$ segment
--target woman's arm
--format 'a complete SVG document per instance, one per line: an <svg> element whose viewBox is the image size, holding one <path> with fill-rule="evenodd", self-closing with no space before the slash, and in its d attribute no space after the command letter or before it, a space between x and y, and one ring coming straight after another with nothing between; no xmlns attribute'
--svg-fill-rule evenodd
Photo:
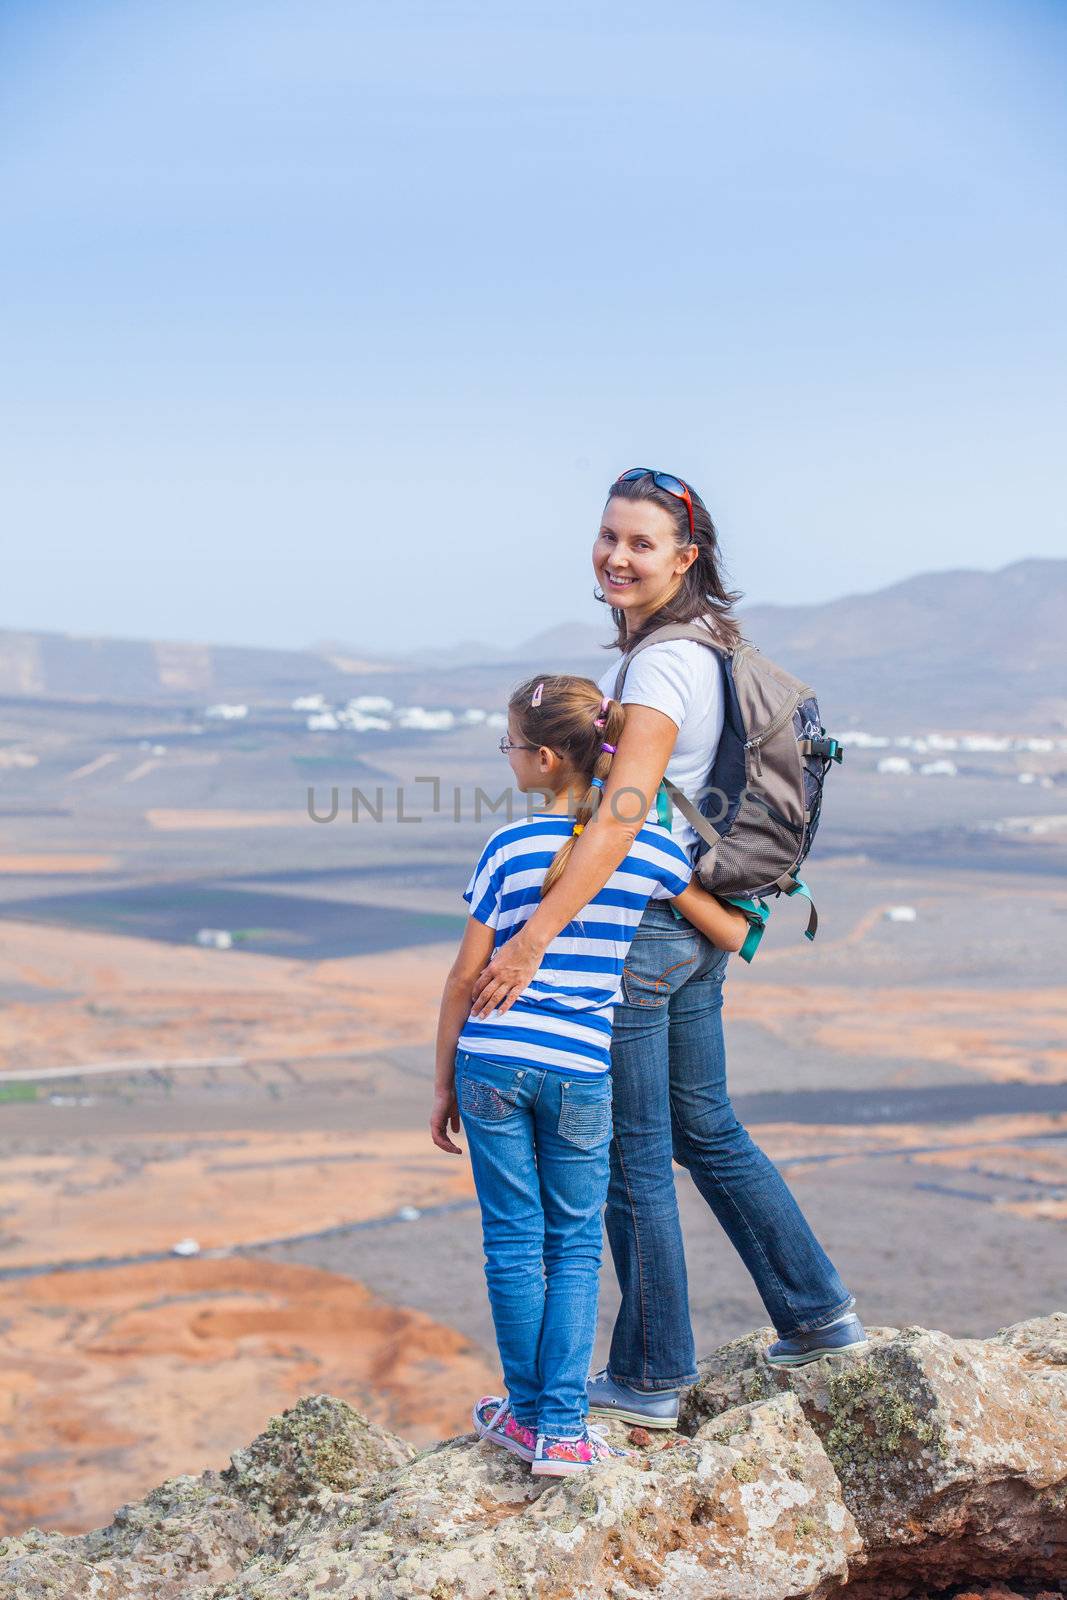
<svg viewBox="0 0 1067 1600"><path fill-rule="evenodd" d="M534 976L549 943L595 896L628 853L653 803L677 738L679 726L664 713L638 703L627 706L625 723L596 816L578 837L563 873L517 934L498 949L474 987L474 1014L484 1016L495 1009L505 1013Z"/></svg>
<svg viewBox="0 0 1067 1600"><path fill-rule="evenodd" d="M449 1137L448 1128L457 1133L460 1125L455 1093L454 1066L457 1042L470 1012L474 983L491 956L495 931L472 916L468 921L460 947L445 984L440 1007L436 1043L434 1099L430 1120L431 1135L435 1145L450 1153L462 1153Z"/></svg>
<svg viewBox="0 0 1067 1600"><path fill-rule="evenodd" d="M673 898L673 905L719 949L736 952L741 949L749 930L749 921L740 910L725 904L703 888L694 878L681 895Z"/></svg>

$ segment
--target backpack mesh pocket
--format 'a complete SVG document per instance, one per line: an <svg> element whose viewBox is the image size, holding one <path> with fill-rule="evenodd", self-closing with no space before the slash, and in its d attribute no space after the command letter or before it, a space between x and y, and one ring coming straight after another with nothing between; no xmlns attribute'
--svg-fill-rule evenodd
<svg viewBox="0 0 1067 1600"><path fill-rule="evenodd" d="M722 838L713 855L704 856L698 871L704 885L721 893L751 893L770 888L780 876L793 866L803 842L803 830L794 827L749 796L745 797L734 827L743 828L743 836L733 837L733 830Z"/></svg>

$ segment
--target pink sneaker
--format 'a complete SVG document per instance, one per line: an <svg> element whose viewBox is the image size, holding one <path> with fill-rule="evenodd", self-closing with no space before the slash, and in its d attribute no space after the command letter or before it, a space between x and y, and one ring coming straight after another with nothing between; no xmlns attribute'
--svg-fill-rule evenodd
<svg viewBox="0 0 1067 1600"><path fill-rule="evenodd" d="M492 1396L482 1398L475 1406L472 1414L474 1428L480 1439L487 1439L529 1462L534 1460L537 1441L536 1430L518 1423L511 1411L510 1402L504 1398Z"/></svg>
<svg viewBox="0 0 1067 1600"><path fill-rule="evenodd" d="M531 1470L534 1475L563 1476L579 1473L604 1462L629 1456L630 1452L610 1445L606 1439L594 1429L586 1427L582 1435L574 1438L558 1438L538 1432L536 1439L536 1448Z"/></svg>

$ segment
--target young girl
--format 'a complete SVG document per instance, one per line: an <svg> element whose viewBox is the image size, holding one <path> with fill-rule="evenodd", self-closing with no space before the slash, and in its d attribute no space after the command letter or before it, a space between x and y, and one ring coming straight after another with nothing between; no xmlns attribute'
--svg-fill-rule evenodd
<svg viewBox="0 0 1067 1600"><path fill-rule="evenodd" d="M443 994L438 1028L432 1138L443 1151L462 1153L448 1134L464 1124L482 1216L487 1284L507 1396L483 1398L473 1409L475 1431L525 1460L537 1475L565 1476L622 1453L586 1425L588 1375L595 1336L601 1247L601 1210L606 1199L612 1129L610 1059L612 1017L628 948L649 898L668 898L720 948L739 950L747 932L747 919L695 885L687 855L658 824L643 823L626 858L576 919L550 943L535 977L507 1012L470 1016L474 984L493 952L516 932L563 870L575 839L595 810L624 721L624 710L587 678L548 676L521 684L508 701L508 736L500 741L520 791L541 793L550 803L491 835L463 896L472 913Z"/></svg>

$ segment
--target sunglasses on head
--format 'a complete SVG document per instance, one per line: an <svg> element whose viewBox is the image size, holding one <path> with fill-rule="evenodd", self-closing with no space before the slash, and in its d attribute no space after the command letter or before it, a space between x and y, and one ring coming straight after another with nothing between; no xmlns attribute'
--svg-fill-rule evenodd
<svg viewBox="0 0 1067 1600"><path fill-rule="evenodd" d="M635 481L645 476L651 476L655 485L684 502L687 512L691 539L694 538L694 522L692 501L690 491L683 481L672 475L645 468L635 468L622 473L614 482Z"/></svg>

